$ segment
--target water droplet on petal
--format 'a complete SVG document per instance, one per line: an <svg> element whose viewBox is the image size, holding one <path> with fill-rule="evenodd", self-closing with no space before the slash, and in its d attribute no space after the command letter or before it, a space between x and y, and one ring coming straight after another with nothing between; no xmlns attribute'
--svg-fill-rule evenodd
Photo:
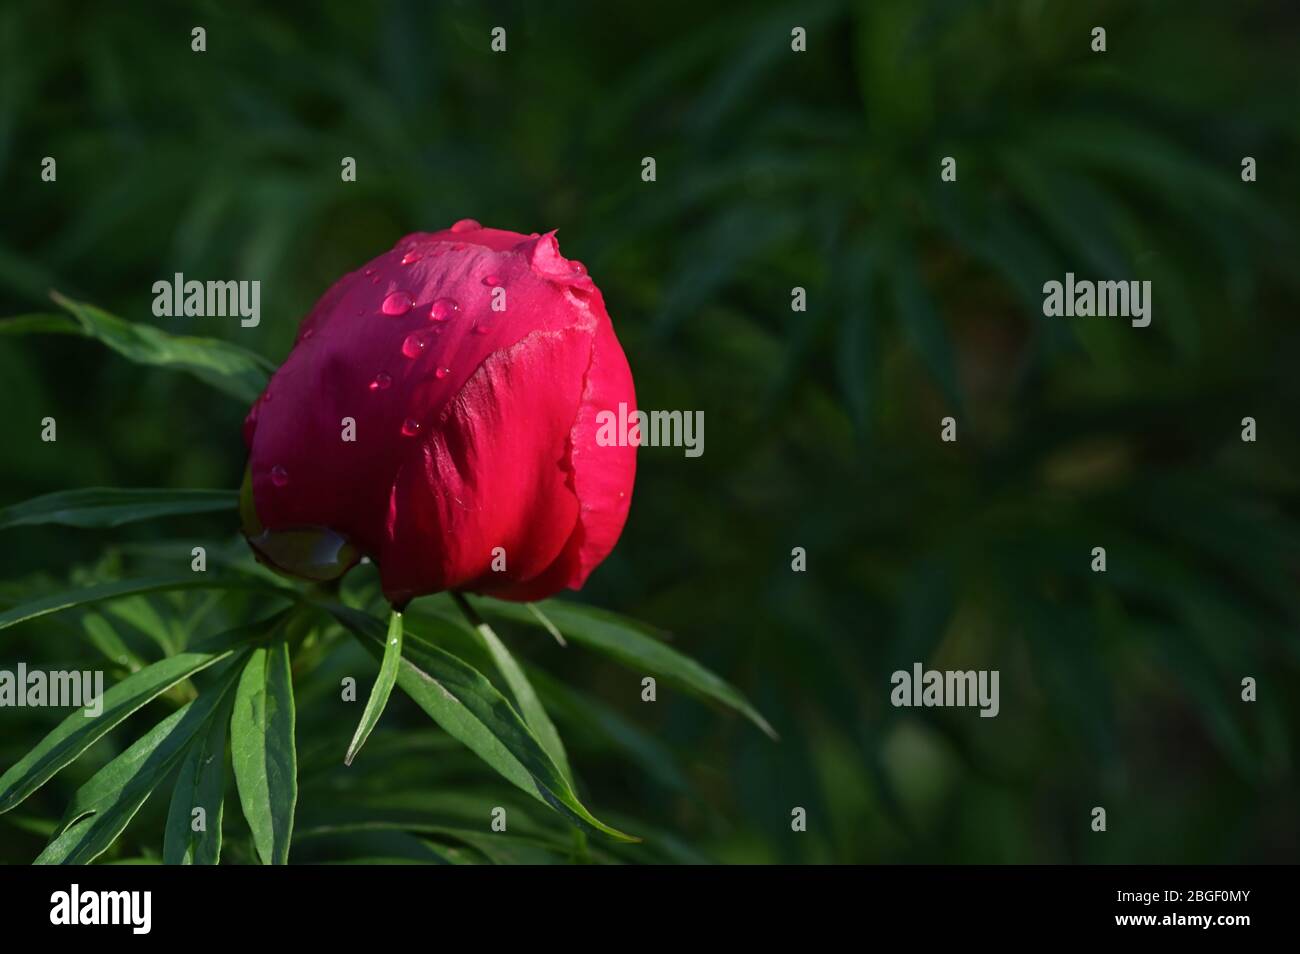
<svg viewBox="0 0 1300 954"><path fill-rule="evenodd" d="M388 374L381 372L375 376L368 386L369 390L374 391L379 391L388 389L391 385L391 378Z"/></svg>
<svg viewBox="0 0 1300 954"><path fill-rule="evenodd" d="M371 276L371 283L375 285L379 284L380 280L380 276L377 274Z"/></svg>
<svg viewBox="0 0 1300 954"><path fill-rule="evenodd" d="M458 221L451 226L451 231L457 233L482 229L481 223L471 218L467 218Z"/></svg>
<svg viewBox="0 0 1300 954"><path fill-rule="evenodd" d="M255 403L246 416L242 428L242 434L247 445L251 445L253 437L256 431L258 416L258 404Z"/></svg>
<svg viewBox="0 0 1300 954"><path fill-rule="evenodd" d="M471 330L476 334L487 334L489 330L485 323L481 322L476 322Z"/></svg>
<svg viewBox="0 0 1300 954"><path fill-rule="evenodd" d="M380 308L385 315L398 316L406 314L411 308L413 304L412 297L405 291L394 291L385 297Z"/></svg>
<svg viewBox="0 0 1300 954"><path fill-rule="evenodd" d="M418 250L408 251L402 258L400 263L403 265L409 265L419 261L423 258L423 252Z"/></svg>
<svg viewBox="0 0 1300 954"><path fill-rule="evenodd" d="M302 333L300 340L305 341L309 339L313 336L315 332L315 328L309 328Z"/></svg>
<svg viewBox="0 0 1300 954"><path fill-rule="evenodd" d="M435 375L438 379L442 379L446 377L450 372L449 368L442 367L435 370Z"/></svg>
<svg viewBox="0 0 1300 954"><path fill-rule="evenodd" d="M491 274L486 276L482 279L482 283L490 287L495 287L501 284L501 279L496 274Z"/></svg>
<svg viewBox="0 0 1300 954"><path fill-rule="evenodd" d="M411 418L407 418L404 422L401 428L401 432L403 436L413 436L419 433L421 426L419 422Z"/></svg>
<svg viewBox="0 0 1300 954"><path fill-rule="evenodd" d="M440 322L449 320L459 308L459 304L454 299L448 298L439 298L433 302L430 308L429 317L430 320Z"/></svg>
<svg viewBox="0 0 1300 954"><path fill-rule="evenodd" d="M374 275L376 270L372 267L368 267L363 270L363 274L368 277Z"/></svg>
<svg viewBox="0 0 1300 954"><path fill-rule="evenodd" d="M580 274L585 274L586 270L585 266L581 261L575 260L570 260L570 265L574 271Z"/></svg>
<svg viewBox="0 0 1300 954"><path fill-rule="evenodd" d="M408 358L414 358L422 354L427 346L427 339L421 335L413 333L407 336L403 342L401 349L403 355Z"/></svg>
<svg viewBox="0 0 1300 954"><path fill-rule="evenodd" d="M281 488L287 485L289 478L287 471L282 465L276 465L271 470L270 474L273 485Z"/></svg>

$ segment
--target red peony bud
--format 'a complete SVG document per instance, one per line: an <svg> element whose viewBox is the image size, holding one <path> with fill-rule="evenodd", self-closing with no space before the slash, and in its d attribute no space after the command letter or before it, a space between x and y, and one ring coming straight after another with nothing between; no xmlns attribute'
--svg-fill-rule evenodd
<svg viewBox="0 0 1300 954"><path fill-rule="evenodd" d="M248 415L243 432L251 457L244 503L244 531L259 558L285 572L318 580L339 577L365 553L379 565L385 596L399 608L415 597L451 588L515 600L539 600L565 587L578 588L613 547L625 523L635 472L635 446L600 446L596 414L635 406L632 376L599 291L580 263L563 259L553 233L530 237L465 220L442 232L414 234L330 288L302 322L296 344Z"/></svg>

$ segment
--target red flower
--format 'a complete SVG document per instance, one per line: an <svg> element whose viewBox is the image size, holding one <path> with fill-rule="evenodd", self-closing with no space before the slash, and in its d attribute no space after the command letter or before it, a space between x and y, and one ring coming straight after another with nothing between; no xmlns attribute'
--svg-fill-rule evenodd
<svg viewBox="0 0 1300 954"><path fill-rule="evenodd" d="M538 600L565 587L578 588L613 547L625 523L635 472L635 446L601 446L597 441L597 413L635 405L632 377L599 291L580 263L565 260L552 233L530 237L464 220L441 232L412 234L362 269L337 280L303 320L296 344L250 412L243 428L251 459L244 497L244 532L262 561L296 575L322 580L342 575L363 553L379 564L385 596L399 608L416 596L454 588L515 600Z"/></svg>

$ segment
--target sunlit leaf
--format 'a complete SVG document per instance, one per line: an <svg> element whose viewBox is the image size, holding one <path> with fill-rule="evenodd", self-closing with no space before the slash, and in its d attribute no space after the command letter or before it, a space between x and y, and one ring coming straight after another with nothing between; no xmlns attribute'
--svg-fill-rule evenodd
<svg viewBox="0 0 1300 954"><path fill-rule="evenodd" d="M79 709L71 714L0 778L0 812L9 811L134 712L172 687L231 655L235 649L231 647L215 653L190 652L169 657L127 677L106 690L100 702L102 710L98 716L88 717L86 709ZM246 634L255 632L258 627L244 627L238 632Z"/></svg>
<svg viewBox="0 0 1300 954"><path fill-rule="evenodd" d="M415 639L407 639L396 683L448 733L462 742L509 781L578 824L583 824L612 837L625 840L636 840L600 821L581 804L561 771L510 704L482 674L451 654ZM376 654L383 648L383 625L372 617L339 605L329 605L328 610Z"/></svg>
<svg viewBox="0 0 1300 954"><path fill-rule="evenodd" d="M573 776L563 744L555 727L523 669L496 633L473 612L464 598L457 594L458 601L466 610L469 621L491 656L494 663L507 683L525 721L569 782L573 785ZM546 627L546 617L531 604L525 605Z"/></svg>
<svg viewBox="0 0 1300 954"><path fill-rule="evenodd" d="M243 811L250 828L258 855L263 864L287 864L297 798L297 777L294 702L288 641L282 631L272 644L253 650L240 676L230 726L232 764Z"/></svg>
<svg viewBox="0 0 1300 954"><path fill-rule="evenodd" d="M215 685L165 719L97 773L75 793L59 835L55 837L36 860L37 864L85 864L93 860L109 847L160 783L177 768L195 736L205 731L209 721L233 686L239 667L234 667Z"/></svg>
<svg viewBox="0 0 1300 954"><path fill-rule="evenodd" d="M218 339L172 335L146 324L125 321L90 304L75 301L53 292L53 299L76 318L84 334L101 342L128 359L137 363L187 371L206 383L246 403L251 403L264 390L271 366L260 356Z"/></svg>
<svg viewBox="0 0 1300 954"><path fill-rule="evenodd" d="M164 831L163 861L168 864L217 864L220 858L225 789L226 739L233 693L228 693L222 706L209 720L206 730L197 737L180 767L172 796ZM202 808L202 825L196 831L194 811Z"/></svg>
<svg viewBox="0 0 1300 954"><path fill-rule="evenodd" d="M379 673L373 686L361 719L345 756L345 764L350 765L373 730L383 712L395 683L402 654L403 632L402 614L394 610L390 615L389 627L385 638L383 655Z"/></svg>

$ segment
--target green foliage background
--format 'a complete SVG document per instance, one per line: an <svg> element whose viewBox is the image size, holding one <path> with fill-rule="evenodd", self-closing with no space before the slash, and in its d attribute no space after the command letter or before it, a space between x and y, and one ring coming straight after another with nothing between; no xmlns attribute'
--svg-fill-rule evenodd
<svg viewBox="0 0 1300 954"><path fill-rule="evenodd" d="M587 800L609 822L648 838L603 860L1070 862L1296 861L1299 856L1300 568L1299 193L1300 8L1288 3L866 0L862 3L446 4L6 4L0 11L0 316L52 311L50 289L166 331L219 337L281 361L300 317L336 277L413 232L467 217L524 233L551 228L601 284L646 407L705 411L705 456L645 448L625 537L579 599L668 629L675 645L740 687L782 735L775 743L740 718L664 686L654 706L639 702L640 675L524 626L501 629L536 672ZM74 486L237 487L244 468L240 406L188 376L138 367L82 337L1 335L0 506ZM503 805L517 795L398 695L354 767L340 765L358 710L336 704L340 674L372 680L375 665L355 646L295 667L302 814L359 811L379 794L414 811L476 798ZM0 535L0 606L154 563L184 569L195 541L240 558L242 545L224 513L99 531L16 526ZM0 861L30 862L79 783L152 724L138 716L0 821ZM937 668L1001 670L1001 714L891 708L888 675L918 660ZM1042 318L1041 284L1065 274L1153 281L1154 323ZM151 318L151 283L180 271L188 278L261 279L263 323ZM111 604L104 614L143 658L163 651L152 635L242 622L240 601L173 594ZM74 612L0 633L0 666L91 664L85 617ZM386 833L294 841L295 861L387 857L414 850L400 824ZM0 710L0 770L15 762L57 721L58 713ZM158 858L167 797L155 796L106 858ZM228 795L226 860L254 857ZM538 840L495 860L558 860ZM939 419L958 418L958 444L939 443ZM1108 833L1089 832L1091 806L1107 806ZM508 28L508 54L488 51L494 25ZM944 155L958 157L958 183L938 181ZM58 158L57 184L38 180L41 157ZM790 832L791 807L808 808L808 833ZM358 182L339 182L341 157L357 158ZM1239 701L1243 676L1259 680L1259 702ZM793 285L808 289L808 313L790 312ZM192 26L206 26L208 53L190 52ZM808 53L789 51L794 25L808 29ZM1089 51L1094 25L1108 28L1108 52ZM38 440L44 416L58 419L58 443ZM808 572L790 572L791 547L807 548ZM1087 568L1096 545L1108 548L1107 574ZM1258 159L1259 182L1240 182L1245 155ZM1259 442L1240 441L1243 416L1258 420ZM658 182L640 181L645 155L657 158Z"/></svg>

